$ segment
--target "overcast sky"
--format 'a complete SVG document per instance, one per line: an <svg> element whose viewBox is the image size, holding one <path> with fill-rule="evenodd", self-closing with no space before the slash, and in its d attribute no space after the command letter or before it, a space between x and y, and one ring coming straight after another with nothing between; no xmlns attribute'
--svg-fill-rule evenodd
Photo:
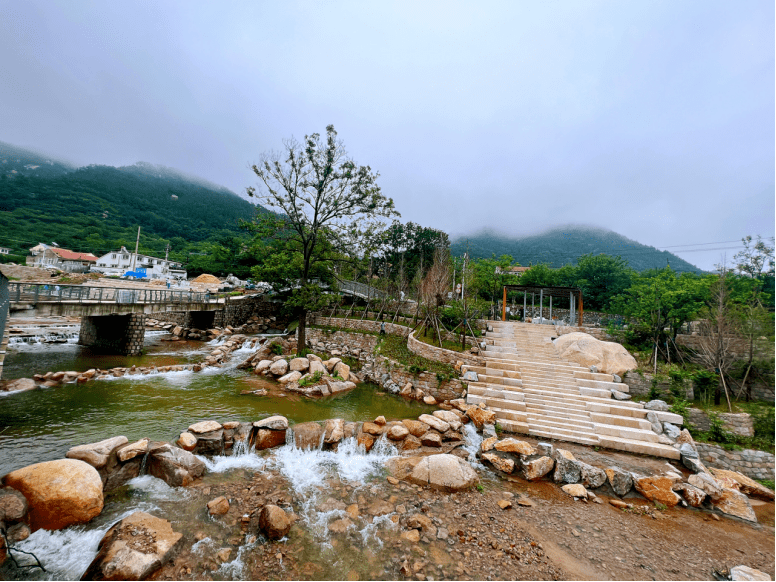
<svg viewBox="0 0 776 582"><path fill-rule="evenodd" d="M247 167L262 151L279 148L286 137L300 138L333 124L355 161L379 171L383 192L394 199L403 219L462 235L488 226L514 236L572 222L607 227L643 243L659 247L735 241L748 234L774 235L774 1L651 1L362 2L327 1L311 2L111 2L0 0L0 140L48 152L81 164L128 165L140 160L175 167L243 193L256 179ZM706 270L719 261L726 243L705 252L677 253Z"/></svg>

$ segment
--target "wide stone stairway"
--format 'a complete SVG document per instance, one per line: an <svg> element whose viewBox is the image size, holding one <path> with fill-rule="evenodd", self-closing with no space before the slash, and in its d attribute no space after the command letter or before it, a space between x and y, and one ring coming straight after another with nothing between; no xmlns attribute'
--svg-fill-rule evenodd
<svg viewBox="0 0 776 582"><path fill-rule="evenodd" d="M495 412L498 423L506 431L531 435L539 438L559 440L675 459L680 459L679 451L670 445L661 443L646 417L648 412L641 403L613 399L611 389L628 393L628 384L615 383L612 375L592 372L576 363L560 359L552 342L556 334L555 326L512 322L488 321L491 331L486 332L485 367L467 366L465 370L476 372L478 381L468 381L467 404L485 403ZM682 417L669 412L656 412L660 421L682 425Z"/></svg>

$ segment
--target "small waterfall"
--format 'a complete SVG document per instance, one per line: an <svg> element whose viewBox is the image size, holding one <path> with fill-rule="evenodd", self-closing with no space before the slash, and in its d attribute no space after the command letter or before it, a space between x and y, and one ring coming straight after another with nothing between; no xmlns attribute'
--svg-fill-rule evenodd
<svg viewBox="0 0 776 582"><path fill-rule="evenodd" d="M463 449L469 453L469 462L476 468L482 467L481 463L478 462L477 454L480 450L483 439L482 435L478 433L473 423L468 423L463 426L464 445Z"/></svg>

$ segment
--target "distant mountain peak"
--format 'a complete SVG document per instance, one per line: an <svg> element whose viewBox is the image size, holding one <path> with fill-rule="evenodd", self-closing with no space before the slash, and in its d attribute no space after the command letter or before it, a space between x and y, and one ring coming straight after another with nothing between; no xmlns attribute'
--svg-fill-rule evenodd
<svg viewBox="0 0 776 582"><path fill-rule="evenodd" d="M510 255L522 265L546 263L555 268L568 264L575 264L579 256L586 254L620 256L629 263L631 267L638 271L665 267L668 263L677 272L702 272L698 268L675 255L638 242L611 230L602 227L579 224L567 224L548 228L538 234L519 236L510 236L491 229L482 229L471 235L457 236L450 248L454 254L463 254L467 249L471 257L484 257Z"/></svg>

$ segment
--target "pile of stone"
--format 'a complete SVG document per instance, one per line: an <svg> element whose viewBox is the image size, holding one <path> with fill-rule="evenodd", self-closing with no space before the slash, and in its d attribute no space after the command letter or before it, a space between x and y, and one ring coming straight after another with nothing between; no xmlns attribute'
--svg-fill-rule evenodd
<svg viewBox="0 0 776 582"><path fill-rule="evenodd" d="M275 379L288 390L310 396L325 396L355 388L360 379L351 371L350 366L337 357L332 357L327 360L323 360L315 354L309 354L304 357L297 357L291 358L278 355L271 356L271 346L267 346L251 358L242 363L240 367L252 367L255 373Z"/></svg>
<svg viewBox="0 0 776 582"><path fill-rule="evenodd" d="M536 481L548 477L561 485L564 492L576 498L600 502L593 490L598 490L621 497L628 495L633 489L648 500L669 507L680 505L719 511L752 522L758 521L746 495L773 500L774 492L743 475L731 471L713 470L709 472L700 464L693 464L691 470L698 469L686 479L680 470L667 465L666 470L660 474L645 475L625 470L617 466L599 467L593 466L576 459L570 451L555 448L550 443L540 443L535 447L526 442L511 438L500 439L494 436L483 440L478 456L501 473L518 474L530 481ZM689 450L695 445L686 429L678 438ZM610 502L617 507L628 508L629 504L615 499Z"/></svg>

